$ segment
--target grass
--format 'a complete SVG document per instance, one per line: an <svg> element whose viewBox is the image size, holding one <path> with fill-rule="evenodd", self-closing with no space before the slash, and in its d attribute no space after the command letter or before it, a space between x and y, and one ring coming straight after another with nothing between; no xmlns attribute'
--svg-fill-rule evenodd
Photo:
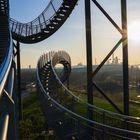
<svg viewBox="0 0 140 140"><path fill-rule="evenodd" d="M40 108L39 100L37 94L38 93L31 93L29 96L23 99L23 118L20 122L20 139L23 140L39 140L37 139L44 140L54 140L55 138L55 136L49 136L48 134L44 134L43 136L42 132L45 131L46 131L45 124L46 124L44 116L41 109Z"/></svg>
<svg viewBox="0 0 140 140"><path fill-rule="evenodd" d="M130 92L130 99L135 100L140 102L140 97L136 97L139 95L140 95L140 91L133 89L131 89Z"/></svg>
<svg viewBox="0 0 140 140"><path fill-rule="evenodd" d="M120 128L124 127L126 125L126 121L122 119L118 116L114 116L107 114L104 116L103 112L98 110L99 109L93 109L93 120L98 121L96 122L104 123L104 124ZM114 108L114 107L109 104L111 103L108 103L105 99L97 97L94 97L94 105L103 109L114 112L118 113ZM86 107L82 104L84 103L77 103L76 105L75 103L74 111L80 115L87 117L87 108L89 107ZM140 105L132 104L133 103L129 104L130 106L130 116L140 117ZM78 96L86 102L87 102L87 98L85 93L81 93L81 96L79 91L78 90L78 94L75 90L74 93L77 97ZM136 127L134 124L130 123L129 124L129 129L132 130L140 131L140 127L137 123ZM123 105L121 101L117 99L116 100L115 102L120 109L123 110ZM132 97L136 95L131 92L131 94L134 94L130 96L132 96ZM115 97L117 97L116 94ZM140 124L140 121L138 121L139 122Z"/></svg>
<svg viewBox="0 0 140 140"><path fill-rule="evenodd" d="M46 140L52 140L56 137L55 136L41 135L42 130L43 131L46 131L45 124L46 124L45 119L42 112L40 108L39 100L37 94L38 93L31 93L29 96L23 99L23 119L20 123L20 139L23 140L39 140L37 139ZM116 112L114 108L104 99L99 96L95 96L97 97L94 97L94 105L107 110L111 111ZM86 116L87 114L87 108L81 103L74 103L73 111L76 112L81 115ZM140 117L140 106L135 104L130 104L130 115L138 117ZM87 100L86 93L82 91L83 92L77 91L75 90L73 93L80 98L86 102L87 102ZM119 100L120 96L121 93L117 93L114 98L116 103L121 110L123 109L123 106L121 100ZM131 90L130 95L130 96L132 99L136 99L137 93L135 90ZM96 115L96 121L101 122L102 120L102 116L98 114L93 114ZM71 98L64 101L69 103L71 100ZM111 125L115 126L118 125L116 121L113 125L112 123ZM105 122L108 124L110 124L110 123L109 119L107 119L105 120L109 122Z"/></svg>
<svg viewBox="0 0 140 140"><path fill-rule="evenodd" d="M101 108L111 111L116 112L114 108L106 101L103 99L102 99L95 97L94 102L95 105ZM131 116L140 117L140 105L132 104L130 104L130 111L129 109L130 113ZM123 104L120 102L118 102L116 103L118 107L122 110L123 110Z"/></svg>
<svg viewBox="0 0 140 140"><path fill-rule="evenodd" d="M114 112L116 112L116 109L115 111L114 106L113 108L107 100L100 96L97 96L97 93L95 93L94 100L94 105L96 106L104 109L107 110ZM110 94L107 95L115 102L115 103L120 109L121 110L123 111L123 104L120 96L122 96L122 93L117 93L115 94L110 96ZM140 117L140 105L135 104L131 103L129 104L130 106L130 114L131 116ZM79 90L77 93L75 89L73 93L84 101L87 102L87 97L86 92L83 92L82 90L81 94ZM130 99L136 100L139 101L139 98L137 96L138 94L136 90L130 90ZM77 108L78 111L79 109L80 114L82 113L82 109L83 109L80 104ZM83 112L85 112L84 109Z"/></svg>

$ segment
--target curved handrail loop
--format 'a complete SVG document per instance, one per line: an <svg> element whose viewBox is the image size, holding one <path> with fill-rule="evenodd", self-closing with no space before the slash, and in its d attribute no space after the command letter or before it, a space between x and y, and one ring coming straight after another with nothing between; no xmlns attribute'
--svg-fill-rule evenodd
<svg viewBox="0 0 140 140"><path fill-rule="evenodd" d="M46 98L45 102L50 102L59 110L63 112L69 116L77 120L81 120L81 121L83 125L91 123L92 125L88 126L88 127L95 126L96 125L99 130L102 131L104 130L106 134L110 131L110 136L115 134L115 137L126 138L126 139L133 138L138 138L140 135L139 129L140 123L137 118L123 115L108 111L89 104L85 102L76 96L70 91L68 90L59 78L56 73L54 67L56 63L56 62L60 62L59 59L62 60L63 58L69 61L69 57L62 57L66 55L65 54L57 52L57 53L52 52L42 55L38 61L37 74L37 78L42 94ZM89 120L86 115L82 114L81 114L76 110L71 105L81 106L84 110L88 108L89 106L92 110L94 115L99 117L95 118L94 116L94 120ZM91 129L95 130L95 128L94 127ZM108 123L104 121L109 121L109 123ZM69 102L69 100L71 104L70 106ZM128 127L126 129L126 126L130 126ZM67 98L69 99L67 101L66 97ZM66 102L64 100L65 98ZM105 119L107 119L107 120L103 120ZM121 124L121 126L118 125ZM60 90L55 90L58 89Z"/></svg>
<svg viewBox="0 0 140 140"><path fill-rule="evenodd" d="M16 105L14 93L15 73L15 67L14 58L13 42L12 38L11 31L9 28L9 0L0 0L0 16L1 20L0 24L0 33L1 37L0 44L0 125L0 139L3 140L12 139L17 140L17 130L16 123L17 125L16 118L15 105ZM9 137L10 135L10 139Z"/></svg>
<svg viewBox="0 0 140 140"><path fill-rule="evenodd" d="M1 65L0 66L0 96L1 98L1 94L4 88L5 83L6 85L6 81L8 78L8 74L10 73L10 69L12 65L13 55L13 43L11 33L10 36L7 41L8 42L10 43L7 43L7 50L5 54L6 54L4 59Z"/></svg>
<svg viewBox="0 0 140 140"><path fill-rule="evenodd" d="M47 38L57 31L63 24L67 19L71 13L75 6L78 0L71 0L73 1L65 0L50 0L50 1L46 8L45 9L37 18L30 22L26 23L22 23L15 20L11 18L10 21L10 25L12 33L13 39L20 41L18 42L27 43L36 43L41 41Z"/></svg>

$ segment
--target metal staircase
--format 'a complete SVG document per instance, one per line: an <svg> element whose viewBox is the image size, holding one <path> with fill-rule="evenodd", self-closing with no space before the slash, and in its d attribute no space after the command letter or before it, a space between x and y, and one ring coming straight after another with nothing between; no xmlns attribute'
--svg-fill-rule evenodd
<svg viewBox="0 0 140 140"><path fill-rule="evenodd" d="M12 38L9 27L9 1L7 0L0 0L0 140L5 140L9 139L17 140L18 138L18 121L17 100L18 102L17 96L15 90L16 80L15 82L16 72L16 66L14 58L14 50Z"/></svg>
<svg viewBox="0 0 140 140"><path fill-rule="evenodd" d="M60 52L51 52L47 54L42 55L38 64L38 90L39 95L41 104L45 115L47 120L48 128L53 128L53 129L57 135L58 136L62 139L70 140L73 138L71 137L78 139L86 139L87 137L87 130L83 127L85 126L77 127L79 124L78 120L73 118L72 116L68 118L69 114L66 115L67 112L62 109L58 106L52 102L50 102L48 98L45 93L44 93L40 87L40 79L44 88L48 95L50 95L52 99L53 97L54 102L57 102L61 104L61 99L64 105L65 101L71 110L73 108L70 108L74 105L73 98L70 97L67 101L68 96L66 92L65 95L66 97L64 98L63 94L60 93L59 90L61 91L61 86L58 80L59 78L62 80L59 80L63 83L67 81L71 72L71 61L69 56L66 52L62 51L58 51ZM63 72L60 77L57 77L56 73L54 71L54 67L58 64L62 64L64 67L62 71L64 71ZM73 104L73 105L71 104L72 102Z"/></svg>
<svg viewBox="0 0 140 140"><path fill-rule="evenodd" d="M63 84L69 77L71 69L71 63L69 55L63 51L54 53L54 52L47 53L41 56L38 62L37 69L37 77L40 100L42 105L43 110L48 122L48 126L49 126L55 130L58 136L62 139L66 140L74 138L75 139L85 140L86 139L93 139L91 135L88 134L88 130L91 129L94 133L94 138L100 140L104 137L109 140L116 139L123 139L127 140L134 139L138 139L140 135L139 131L140 129L140 118L128 116L108 111L97 107L93 105L89 104L78 97L73 93ZM58 64L63 62L63 67L64 72L61 77L58 77L56 72L54 68ZM90 120L87 115L87 108L91 109L93 113L93 120ZM83 112L82 114L78 108L82 108Z"/></svg>
<svg viewBox="0 0 140 140"><path fill-rule="evenodd" d="M51 35L61 27L72 11L77 1L77 0L70 2L71 1L62 0L58 0L56 3L56 0L51 0L47 7L39 17L33 21L29 23L25 24L20 23L14 20L9 18L9 0L0 0L0 20L1 18L0 25L0 140L18 140L19 138L18 126L18 122L20 117L20 103L21 97L20 92L15 91L16 82L16 78L20 73L19 68L20 62L19 57L20 59L19 50L19 41L25 43L33 43L38 42L50 36ZM17 45L13 44L13 40L11 39L14 39L18 41ZM50 9L54 11L49 15L48 14L48 10ZM19 78L18 76L18 83L20 83ZM17 63L15 60L16 56L17 58ZM12 34L11 36L11 32L12 30ZM17 72L16 70L17 67Z"/></svg>
<svg viewBox="0 0 140 140"><path fill-rule="evenodd" d="M65 140L78 139L83 140L87 139L92 140L92 139L103 140L103 139L112 140L112 139L119 140L123 139L128 140L136 140L140 139L140 118L120 114L112 112L99 108L84 101L71 92L64 84L69 78L71 71L71 61L69 55L63 51L57 52L52 52L45 54L41 56L38 62L37 69L37 78L39 95L42 107L43 110L48 122L48 127L52 127L60 138ZM26 23L21 23L9 17L9 0L0 0L0 68L0 140L19 140L18 131L18 122L20 107L19 107L21 96L19 93L15 92L16 79L16 75L20 75L20 69L16 74L16 69L20 64L20 55L19 42L26 43L36 43L41 41L47 38L57 31L63 24L67 19L73 10L78 0L50 0L50 2L43 12L34 20L30 22ZM118 30L122 35L122 30L118 27L108 14L103 10L96 0L93 0L94 2L104 14ZM62 64L64 68L59 78L54 68L58 64ZM87 109L94 113L93 119L89 119L87 115ZM105 61L111 54L111 52L101 64L95 73L101 68ZM18 62L16 67L15 55L19 54L17 58ZM13 44L13 39L17 40L17 46ZM85 111L81 113L78 108L81 108ZM122 39L117 43L119 44L123 41ZM89 134L89 130L94 134ZM20 84L20 77L18 83Z"/></svg>
<svg viewBox="0 0 140 140"><path fill-rule="evenodd" d="M21 23L11 18L10 21L10 25L12 33L13 39L17 40L23 43L34 43L39 42L47 38L57 31L64 23L67 19L73 10L78 0L68 1L70 0L51 0L50 2L44 11L34 20L28 23Z"/></svg>

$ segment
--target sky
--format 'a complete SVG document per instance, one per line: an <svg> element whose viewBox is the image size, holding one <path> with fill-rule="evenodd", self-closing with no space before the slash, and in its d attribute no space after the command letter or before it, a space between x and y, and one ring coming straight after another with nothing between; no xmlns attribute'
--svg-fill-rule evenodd
<svg viewBox="0 0 140 140"><path fill-rule="evenodd" d="M21 64L22 68L27 68L30 64L32 67L36 67L38 58L44 53L49 51L53 51L64 50L68 52L71 57L72 61L72 65L75 65L81 62L81 63L86 64L86 56L85 25L84 4L84 0L79 0L77 5L72 13L68 19L64 24L57 32L47 39L39 43L33 44L32 45L28 44L21 44ZM93 60L93 64L99 64L102 60L121 37L118 32L104 16L98 8L92 3L91 5L92 29L92 44ZM131 28L130 33L132 34L132 38L130 37L128 41L129 43L129 64L140 64L140 57L139 53L140 49L140 31L138 32L139 29L134 30L135 25L133 28L135 21L140 28L140 0L128 0L128 5L127 9L128 11L128 26ZM31 21L37 17L45 8L50 0L10 0L10 16L15 19L21 22L27 22ZM111 16L116 22L120 27L121 25L120 0L98 0L99 2L104 8ZM122 50L121 46L115 51L114 55L119 57L121 63L122 60ZM137 35L138 39L134 41L133 33L138 31Z"/></svg>

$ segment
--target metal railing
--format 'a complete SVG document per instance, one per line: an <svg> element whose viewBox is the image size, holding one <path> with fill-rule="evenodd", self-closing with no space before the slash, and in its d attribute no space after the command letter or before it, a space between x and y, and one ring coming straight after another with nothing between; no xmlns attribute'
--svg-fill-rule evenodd
<svg viewBox="0 0 140 140"><path fill-rule="evenodd" d="M46 98L45 100L46 102L50 102L54 106L60 111L64 113L64 115L68 114L67 115L74 120L78 121L82 127L86 127L86 129L91 128L95 133L95 137L102 139L99 137L104 135L110 139L112 138L127 139L139 139L140 133L140 118L128 116L108 111L89 104L78 97L73 93L67 89L65 85L61 82L60 78L58 77L54 68L54 66L58 63L63 59L67 62L69 62L70 57L66 57L66 61L63 55L66 53L59 53L50 52L52 53L45 54L41 56L38 62L37 73L37 77L40 89L41 89L42 93ZM93 120L89 120L86 113L87 107L88 109L90 108L93 112ZM81 113L78 108L82 108L83 112Z"/></svg>
<svg viewBox="0 0 140 140"><path fill-rule="evenodd" d="M68 0L51 0L45 9L37 18L30 22L26 23L22 23L16 20L11 18L10 21L10 27L13 34L13 38L15 39L19 39L21 42L28 43L32 43L38 41L44 40L47 37L48 37L56 31L65 21L68 17L72 11L78 0L74 0L71 2L66 1ZM28 41L26 40L27 38L28 40ZM45 35L46 37L44 37ZM40 35L41 34L43 35Z"/></svg>
<svg viewBox="0 0 140 140"><path fill-rule="evenodd" d="M3 38L2 38L4 43L1 43L3 51L3 59L1 60L0 69L0 140L12 140L10 139L16 140L18 139L17 126L17 117L16 119L17 113L16 107L17 105L16 100L15 86L14 88L15 81L16 71L15 73L16 68L14 59L14 55L12 36L9 29L9 1L7 0L1 0L0 3L2 18L4 18L3 23L5 30L4 30L2 25L1 27L1 34ZM5 26L4 24L5 21ZM2 51L1 54L2 56Z"/></svg>
<svg viewBox="0 0 140 140"><path fill-rule="evenodd" d="M14 101L16 97L15 96L14 88L15 80L15 71L16 67L13 58L13 44L11 35L10 35L8 43L9 47L8 47L6 55L4 60L0 67L0 139L3 140L12 139L16 140L18 135L17 133L16 110L15 112L16 105L15 101Z"/></svg>

